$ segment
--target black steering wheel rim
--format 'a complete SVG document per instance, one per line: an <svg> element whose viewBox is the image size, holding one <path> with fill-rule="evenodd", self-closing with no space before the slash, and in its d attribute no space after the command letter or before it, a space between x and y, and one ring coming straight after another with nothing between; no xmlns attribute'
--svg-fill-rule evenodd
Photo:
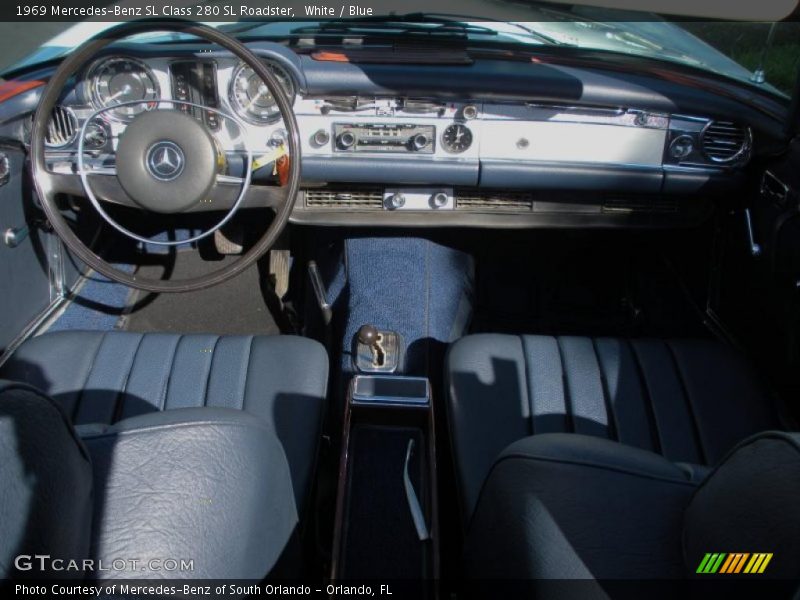
<svg viewBox="0 0 800 600"><path fill-rule="evenodd" d="M87 41L67 56L53 74L43 92L34 116L31 137L31 159L33 182L43 209L55 232L73 253L94 270L113 280L137 289L152 292L187 292L214 286L241 273L252 265L269 250L288 223L298 191L300 180L300 147L298 126L291 106L277 79L263 62L244 45L234 38L209 27L190 22L177 20L158 20L125 23L110 29ZM45 157L45 134L50 117L68 80L88 64L101 49L120 39L149 31L174 31L193 35L220 46L248 65L268 86L276 102L286 129L289 160L288 181L284 187L287 196L275 209L274 218L264 233L245 254L230 264L199 277L177 281L142 278L114 267L91 250L74 232L58 208L56 201L58 190L54 189L53 178L47 169Z"/></svg>

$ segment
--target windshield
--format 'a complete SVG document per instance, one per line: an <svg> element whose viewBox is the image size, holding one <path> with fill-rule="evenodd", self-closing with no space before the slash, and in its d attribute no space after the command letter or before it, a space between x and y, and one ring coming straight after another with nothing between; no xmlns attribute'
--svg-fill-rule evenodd
<svg viewBox="0 0 800 600"><path fill-rule="evenodd" d="M475 45L499 42L535 46L553 46L629 54L684 64L747 83L776 94L789 95L800 60L800 23L784 22L772 23L671 21L655 14L635 13L573 5L531 4L524 13L540 20L494 21L466 15L424 13L378 16L349 20L308 20L292 19L267 23L249 20L205 22L246 39L256 38L273 39L309 38L319 40L347 33L355 38L359 35L403 37L425 35L431 39L457 36ZM65 29L12 66L17 68L60 57L92 35L116 23L87 21L76 24L63 24ZM180 39L181 35L152 33L130 40L141 42L160 42Z"/></svg>

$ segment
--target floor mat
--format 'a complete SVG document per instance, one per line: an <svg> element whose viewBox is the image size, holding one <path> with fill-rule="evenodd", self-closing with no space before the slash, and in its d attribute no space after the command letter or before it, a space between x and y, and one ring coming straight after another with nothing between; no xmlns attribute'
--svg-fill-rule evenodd
<svg viewBox="0 0 800 600"><path fill-rule="evenodd" d="M425 446L422 431L416 428L355 425L351 433L350 451L351 461L348 479L348 500L345 507L340 573L342 579L388 579L419 578L425 573L426 555L426 543L419 540L409 508L403 481L403 468L409 440L414 440L417 449ZM418 451L412 455L408 473L417 491L423 476Z"/></svg>
<svg viewBox="0 0 800 600"><path fill-rule="evenodd" d="M142 291L136 298L136 303L132 310L122 318L122 327L128 331L148 332L207 333L225 335L252 334L272 335L281 333L267 306L261 287L258 267L254 265L236 277L216 286L195 292L181 293L151 294ZM209 263L196 251L182 251L174 255L174 264L170 266L170 279L186 279L199 276L220 268L237 257L227 257L222 260ZM140 267L137 272L140 277L161 278L165 269L164 265L155 264Z"/></svg>
<svg viewBox="0 0 800 600"><path fill-rule="evenodd" d="M47 330L51 331L74 330L101 330L105 331L117 328L121 316L126 310L126 306L131 296L131 290L126 286L115 282L96 272L92 272L86 276L84 281L73 295L69 304ZM114 266L126 272L132 272L133 266L116 264Z"/></svg>

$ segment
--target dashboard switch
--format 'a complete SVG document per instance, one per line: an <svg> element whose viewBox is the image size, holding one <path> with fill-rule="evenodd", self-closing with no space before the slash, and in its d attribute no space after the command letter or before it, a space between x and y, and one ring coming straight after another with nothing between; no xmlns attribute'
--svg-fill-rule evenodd
<svg viewBox="0 0 800 600"><path fill-rule="evenodd" d="M447 206L449 201L449 197L447 193L443 192L436 192L431 197L430 204L433 209L438 209Z"/></svg>
<svg viewBox="0 0 800 600"><path fill-rule="evenodd" d="M477 106L473 105L466 105L462 111L462 115L465 120L471 120L475 119L478 115L478 110Z"/></svg>
<svg viewBox="0 0 800 600"><path fill-rule="evenodd" d="M387 209L392 210L396 210L401 208L405 205L406 201L405 196L401 193L396 193L387 197L385 204Z"/></svg>
<svg viewBox="0 0 800 600"><path fill-rule="evenodd" d="M321 147L325 146L329 143L330 139L330 135L328 131L324 129L319 129L313 134L312 141L313 145L317 147Z"/></svg>

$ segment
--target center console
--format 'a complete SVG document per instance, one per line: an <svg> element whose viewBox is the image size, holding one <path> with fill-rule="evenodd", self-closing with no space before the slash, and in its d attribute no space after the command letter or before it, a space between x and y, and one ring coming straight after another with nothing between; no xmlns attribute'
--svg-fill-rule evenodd
<svg viewBox="0 0 800 600"><path fill-rule="evenodd" d="M360 374L353 377L349 386L345 411L343 445L340 459L331 578L335 582L363 580L392 581L407 580L417 597L434 597L435 591L429 583L439 577L439 553L434 418L428 378L381 374Z"/></svg>

